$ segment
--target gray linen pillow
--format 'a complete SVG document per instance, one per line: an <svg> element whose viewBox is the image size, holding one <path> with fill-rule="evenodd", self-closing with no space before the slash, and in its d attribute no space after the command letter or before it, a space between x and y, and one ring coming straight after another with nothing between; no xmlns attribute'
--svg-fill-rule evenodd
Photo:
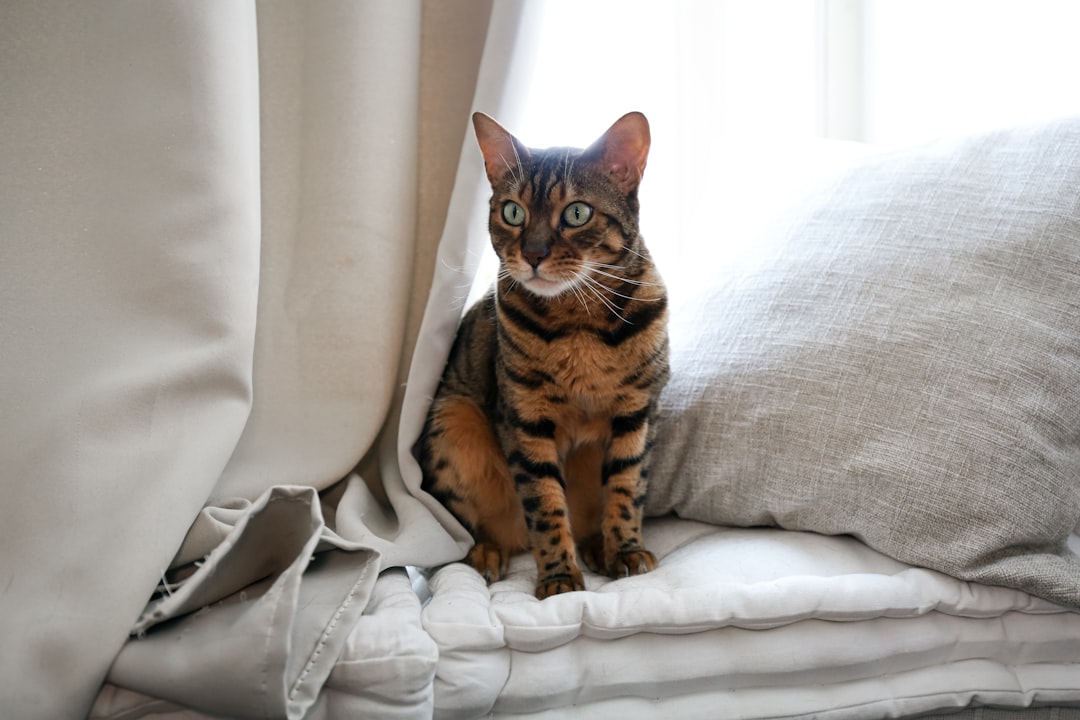
<svg viewBox="0 0 1080 720"><path fill-rule="evenodd" d="M740 526L770 525L829 534L850 534L889 556L968 580L1017 588L1059 603L1080 607L1080 561L1065 545L1080 516L1080 119L1070 119L876 158L852 170L764 239L755 258L716 281L699 300L674 309L671 329L673 377L664 395L647 511Z"/></svg>

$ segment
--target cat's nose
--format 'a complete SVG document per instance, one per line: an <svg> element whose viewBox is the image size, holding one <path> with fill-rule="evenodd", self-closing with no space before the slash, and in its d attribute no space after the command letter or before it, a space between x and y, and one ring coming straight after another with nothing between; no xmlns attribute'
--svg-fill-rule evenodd
<svg viewBox="0 0 1080 720"><path fill-rule="evenodd" d="M538 267L542 260L550 255L550 248L546 247L539 248L522 248L522 254L525 259L534 269Z"/></svg>

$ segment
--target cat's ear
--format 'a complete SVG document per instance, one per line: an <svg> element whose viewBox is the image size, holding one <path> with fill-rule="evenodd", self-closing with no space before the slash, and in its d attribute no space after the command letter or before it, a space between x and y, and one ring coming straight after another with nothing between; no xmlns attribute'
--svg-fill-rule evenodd
<svg viewBox="0 0 1080 720"><path fill-rule="evenodd" d="M491 117L481 112L475 112L472 117L477 140L484 158L486 174L493 185L502 179L509 172L518 172L521 159L529 156L529 151L510 133Z"/></svg>
<svg viewBox="0 0 1080 720"><path fill-rule="evenodd" d="M631 112L620 118L594 143L584 153L585 157L599 164L601 170L609 176L623 193L629 194L637 188L643 175L651 142L649 124L645 116L639 112Z"/></svg>

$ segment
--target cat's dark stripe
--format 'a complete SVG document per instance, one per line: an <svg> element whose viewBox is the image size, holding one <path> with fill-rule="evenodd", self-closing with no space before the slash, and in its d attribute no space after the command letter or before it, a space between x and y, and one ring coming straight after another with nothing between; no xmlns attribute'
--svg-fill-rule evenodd
<svg viewBox="0 0 1080 720"><path fill-rule="evenodd" d="M534 522L534 529L540 532L547 532L554 528L559 527L557 523L553 523L546 520L541 519Z"/></svg>
<svg viewBox="0 0 1080 720"><path fill-rule="evenodd" d="M566 331L561 328L550 328L542 325L511 304L504 302L498 304L499 313L517 327L540 338L546 343L550 343L555 340L566 336Z"/></svg>
<svg viewBox="0 0 1080 720"><path fill-rule="evenodd" d="M644 458L644 454L638 456L614 458L604 464L602 468L602 482L606 484L611 477L620 473L628 469L641 464Z"/></svg>
<svg viewBox="0 0 1080 720"><path fill-rule="evenodd" d="M499 322L497 330L497 335L500 345L500 349L506 349L519 356L527 360L534 360L533 356L517 344L510 336L503 324Z"/></svg>
<svg viewBox="0 0 1080 720"><path fill-rule="evenodd" d="M632 386L642 389L648 389L655 383L660 375L667 372L667 359L668 349L665 345L656 349L653 353L634 369L632 373L621 379L620 384L624 386Z"/></svg>
<svg viewBox="0 0 1080 720"><path fill-rule="evenodd" d="M611 419L611 431L613 437L620 437L640 430L645 424L652 412L651 406L647 405L637 411L629 414L616 416Z"/></svg>
<svg viewBox="0 0 1080 720"><path fill-rule="evenodd" d="M441 491L436 488L422 486L422 489L429 493L453 514L460 523L471 533L475 531L474 526L456 510L464 500L454 492Z"/></svg>
<svg viewBox="0 0 1080 720"><path fill-rule="evenodd" d="M550 384L555 382L554 378L547 373L541 370L532 369L528 374L519 374L515 372L511 364L504 361L500 365L500 369L512 382L534 390L539 388L546 384Z"/></svg>
<svg viewBox="0 0 1080 720"><path fill-rule="evenodd" d="M573 148L550 148L539 161L537 169L533 177L533 192L535 196L550 200L553 192L564 180L566 152L573 152Z"/></svg>
<svg viewBox="0 0 1080 720"><path fill-rule="evenodd" d="M449 506L450 504L462 502L463 498L452 490L441 490L437 488L433 488L429 485L423 488L430 493L444 505Z"/></svg>
<svg viewBox="0 0 1080 720"><path fill-rule="evenodd" d="M526 421L515 414L507 419L510 425L531 437L553 439L555 434L556 427L554 421L549 418L543 418L537 421L532 422Z"/></svg>
<svg viewBox="0 0 1080 720"><path fill-rule="evenodd" d="M647 329L660 318L665 315L667 308L666 298L650 304L640 311L632 314L626 318L626 323L617 326L613 329L600 332L599 336L605 344L615 347L636 336Z"/></svg>
<svg viewBox="0 0 1080 720"><path fill-rule="evenodd" d="M539 479L546 478L552 478L557 480L561 484L563 480L561 471L556 463L544 462L536 462L529 459L521 451L515 451L509 455L508 461L510 465L518 465L533 478Z"/></svg>

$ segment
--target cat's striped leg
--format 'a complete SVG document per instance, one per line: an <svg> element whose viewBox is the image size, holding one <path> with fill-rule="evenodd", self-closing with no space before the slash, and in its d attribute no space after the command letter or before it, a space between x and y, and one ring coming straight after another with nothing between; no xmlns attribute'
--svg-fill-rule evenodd
<svg viewBox="0 0 1080 720"><path fill-rule="evenodd" d="M517 448L509 454L509 466L523 510L530 543L538 571L536 595L540 600L556 594L584 589L584 580L577 562L575 543L571 533L563 472L558 458L553 429L549 433L545 423L532 424L519 422L516 426Z"/></svg>
<svg viewBox="0 0 1080 720"><path fill-rule="evenodd" d="M653 554L644 548L642 533L642 525L650 450L649 434L649 419L651 408L647 406L613 417L611 424L611 440L606 453L602 471L605 504L601 524L606 572L613 577L622 577L647 572L655 568L657 563Z"/></svg>
<svg viewBox="0 0 1080 720"><path fill-rule="evenodd" d="M525 549L527 540L520 504L512 487L505 458L488 419L470 397L448 395L438 397L433 405L420 449L420 462L424 472L422 487L451 511L473 536L475 544L466 557L466 562L480 573L489 583L497 581L505 572L510 556Z"/></svg>

